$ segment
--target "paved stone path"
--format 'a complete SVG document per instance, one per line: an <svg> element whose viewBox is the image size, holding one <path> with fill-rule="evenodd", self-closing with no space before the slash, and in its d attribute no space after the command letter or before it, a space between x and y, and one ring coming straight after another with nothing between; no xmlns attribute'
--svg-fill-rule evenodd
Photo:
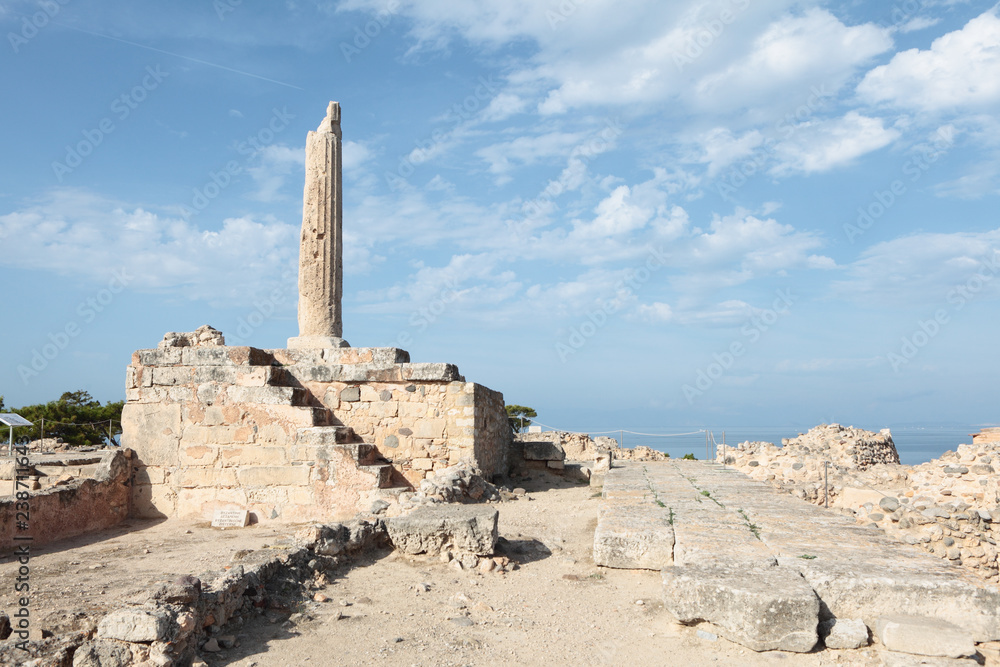
<svg viewBox="0 0 1000 667"><path fill-rule="evenodd" d="M1000 639L1000 593L961 569L912 546L894 542L877 529L860 526L851 519L800 500L717 464L697 461L617 462L606 477L594 548L594 562L607 567L663 570L665 604L681 621L710 620L732 639L757 650L809 651L818 639L817 628L820 621L858 619L874 630L877 619L902 613L954 624L978 642Z"/></svg>

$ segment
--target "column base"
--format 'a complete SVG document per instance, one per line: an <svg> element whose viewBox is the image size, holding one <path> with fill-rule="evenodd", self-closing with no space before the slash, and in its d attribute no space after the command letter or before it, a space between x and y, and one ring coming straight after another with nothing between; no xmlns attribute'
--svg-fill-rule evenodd
<svg viewBox="0 0 1000 667"><path fill-rule="evenodd" d="M306 349L348 348L351 347L347 341L342 338L326 336L300 336L287 339L287 349L291 350L296 349L300 350Z"/></svg>

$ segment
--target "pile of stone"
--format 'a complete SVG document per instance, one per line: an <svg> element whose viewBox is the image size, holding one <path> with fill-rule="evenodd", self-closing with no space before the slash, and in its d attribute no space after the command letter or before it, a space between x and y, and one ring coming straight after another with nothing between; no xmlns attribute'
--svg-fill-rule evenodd
<svg viewBox="0 0 1000 667"><path fill-rule="evenodd" d="M594 461L601 452L611 452L616 460L651 461L659 461L668 459L669 455L644 446L638 446L634 448L622 448L616 438L601 436L592 438L589 434L560 431L547 431L549 432L516 434L515 441L522 443L551 443L565 454L560 460L581 461Z"/></svg>
<svg viewBox="0 0 1000 667"><path fill-rule="evenodd" d="M9 640L0 644L0 664L72 665L76 667L106 667L110 665L181 665L204 664L198 657L234 646L236 639L229 631L250 616L290 609L313 595L313 590L323 587L329 570L385 542L386 532L382 523L356 521L346 525L311 526L298 534L296 544L282 554L267 550L237 553L232 564L225 569L199 577L185 576L157 587L141 603L115 609L99 620L95 630L74 632L26 643L24 652Z"/></svg>
<svg viewBox="0 0 1000 667"><path fill-rule="evenodd" d="M984 580L1000 583L997 542L1000 537L1000 488L995 471L1000 462L1000 442L987 437L976 437L973 444L962 445L932 461L916 466L900 466L889 432L876 433L834 425L822 425L797 438L783 440L782 448L770 443L748 442L726 451L726 462L753 478L769 482L792 495L823 506L828 501L831 508L854 516L859 524L880 528L895 539L924 548L929 552L972 571Z"/></svg>
<svg viewBox="0 0 1000 667"><path fill-rule="evenodd" d="M208 325L203 325L193 332L169 332L165 334L163 339L158 345L158 349L164 349L178 347L225 346L224 336L222 332Z"/></svg>
<svg viewBox="0 0 1000 667"><path fill-rule="evenodd" d="M768 442L744 442L735 447L719 447L717 459L733 466L755 479L768 481L800 498L812 502L823 503L827 501L825 479L829 479L830 493L829 500L832 504L840 488L850 485L848 478L857 472L899 463L899 458L889 430L885 429L878 433L836 424L823 424L795 438L783 439L780 447Z"/></svg>
<svg viewBox="0 0 1000 667"><path fill-rule="evenodd" d="M404 554L438 559L460 570L477 569L482 572L503 571L510 566L510 561L505 557L494 555L499 536L498 531L498 511L494 508L466 505L429 505L417 509L403 516L387 519L385 523L388 536L396 550Z"/></svg>
<svg viewBox="0 0 1000 667"><path fill-rule="evenodd" d="M500 501L501 497L497 487L485 480L474 462L463 461L453 466L429 473L425 479L421 481L418 490L412 493L404 492L399 495L399 505L402 510L409 510L422 505L438 503L467 503Z"/></svg>

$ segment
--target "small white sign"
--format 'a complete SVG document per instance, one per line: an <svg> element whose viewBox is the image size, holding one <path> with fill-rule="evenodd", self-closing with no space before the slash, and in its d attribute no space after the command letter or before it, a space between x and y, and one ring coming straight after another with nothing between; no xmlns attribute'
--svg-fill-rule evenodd
<svg viewBox="0 0 1000 667"><path fill-rule="evenodd" d="M249 523L249 510L229 510L221 509L215 511L211 525L218 528L239 528L246 527Z"/></svg>
<svg viewBox="0 0 1000 667"><path fill-rule="evenodd" d="M528 432L531 433L540 433L542 432L542 428L541 426L533 425L529 425L528 428Z"/></svg>

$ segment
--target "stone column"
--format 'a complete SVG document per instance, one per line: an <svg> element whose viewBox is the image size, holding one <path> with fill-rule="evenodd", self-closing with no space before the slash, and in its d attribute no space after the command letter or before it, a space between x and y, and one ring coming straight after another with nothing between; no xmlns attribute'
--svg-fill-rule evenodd
<svg viewBox="0 0 1000 667"><path fill-rule="evenodd" d="M288 349L306 349L340 347L350 347L343 337L343 327L341 310L343 261L342 228L342 144L340 105L330 101L326 116L316 131L308 133L306 147L304 199L300 254L298 315L299 336L288 340Z"/></svg>

